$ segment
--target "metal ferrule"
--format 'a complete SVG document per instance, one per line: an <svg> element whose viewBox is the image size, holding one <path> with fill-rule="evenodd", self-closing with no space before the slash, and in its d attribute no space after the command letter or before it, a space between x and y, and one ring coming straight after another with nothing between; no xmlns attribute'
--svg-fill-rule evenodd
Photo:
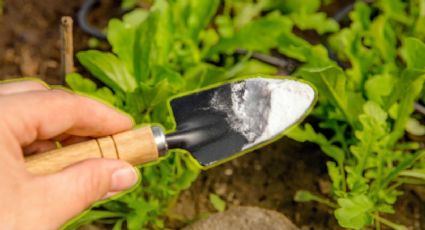
<svg viewBox="0 0 425 230"><path fill-rule="evenodd" d="M168 147L163 129L159 126L152 126L151 128L155 143L156 144L159 155L159 156L163 156L167 153Z"/></svg>

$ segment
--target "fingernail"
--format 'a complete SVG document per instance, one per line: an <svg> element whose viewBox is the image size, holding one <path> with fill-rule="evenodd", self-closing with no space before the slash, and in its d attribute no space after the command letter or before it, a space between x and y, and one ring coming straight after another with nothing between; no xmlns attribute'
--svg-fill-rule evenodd
<svg viewBox="0 0 425 230"><path fill-rule="evenodd" d="M116 192L128 189L137 183L138 179L138 175L133 167L126 167L116 170L112 175L112 181L111 185L110 192Z"/></svg>

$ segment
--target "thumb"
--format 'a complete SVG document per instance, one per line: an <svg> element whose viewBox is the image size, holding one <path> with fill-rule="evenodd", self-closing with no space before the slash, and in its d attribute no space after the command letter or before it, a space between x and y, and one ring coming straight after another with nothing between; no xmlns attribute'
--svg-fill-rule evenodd
<svg viewBox="0 0 425 230"><path fill-rule="evenodd" d="M45 209L44 218L48 221L48 225L57 225L51 227L59 227L67 221L87 208L94 202L108 197L121 191L128 189L137 183L138 179L138 175L133 167L126 162L117 160L101 159L91 159L71 166L58 173L36 178L36 184L37 190L41 192L38 197L40 204Z"/></svg>

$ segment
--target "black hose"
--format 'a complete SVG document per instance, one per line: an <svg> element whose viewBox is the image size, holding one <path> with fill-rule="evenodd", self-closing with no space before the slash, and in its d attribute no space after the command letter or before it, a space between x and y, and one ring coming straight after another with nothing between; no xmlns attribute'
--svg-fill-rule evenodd
<svg viewBox="0 0 425 230"><path fill-rule="evenodd" d="M354 8L354 6L355 2L353 2L339 10L334 16L333 14L333 19L338 22L341 22L343 18L344 19Z"/></svg>
<svg viewBox="0 0 425 230"><path fill-rule="evenodd" d="M105 40L107 39L106 35L96 28L91 25L87 22L87 17L90 12L94 7L94 6L100 2L100 0L85 0L82 5L77 14L77 21L82 30L88 34L101 40Z"/></svg>

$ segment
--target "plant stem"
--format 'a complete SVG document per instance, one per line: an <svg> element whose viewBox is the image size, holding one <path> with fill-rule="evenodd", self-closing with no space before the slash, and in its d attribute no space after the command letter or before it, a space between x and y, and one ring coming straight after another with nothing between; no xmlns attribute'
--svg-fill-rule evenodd
<svg viewBox="0 0 425 230"><path fill-rule="evenodd" d="M312 200L313 200L319 203L324 204L334 209L338 208L338 205L329 200L325 198L320 197L316 195L315 194L312 198Z"/></svg>
<svg viewBox="0 0 425 230"><path fill-rule="evenodd" d="M387 226L396 230L407 230L407 228L405 226L399 225L384 218L379 216L380 215L374 214L372 214L373 217L376 221L381 223Z"/></svg>
<svg viewBox="0 0 425 230"><path fill-rule="evenodd" d="M381 230L381 223L379 221L375 221L375 224L376 230ZM376 213L378 214L376 214L374 215L379 216L379 213Z"/></svg>
<svg viewBox="0 0 425 230"><path fill-rule="evenodd" d="M411 177L418 179L425 180L425 172L421 172L417 170L405 170L399 173L400 176Z"/></svg>
<svg viewBox="0 0 425 230"><path fill-rule="evenodd" d="M73 20L70 16L65 16L61 18L60 32L61 38L61 83L64 84L65 82L65 78L66 74L68 74L74 71L73 52Z"/></svg>

